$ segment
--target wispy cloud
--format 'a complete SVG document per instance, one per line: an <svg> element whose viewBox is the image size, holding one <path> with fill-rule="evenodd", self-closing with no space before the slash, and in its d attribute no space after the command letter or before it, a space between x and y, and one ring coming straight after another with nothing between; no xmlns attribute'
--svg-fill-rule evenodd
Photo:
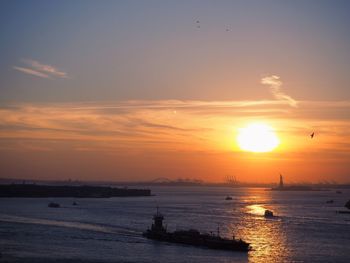
<svg viewBox="0 0 350 263"><path fill-rule="evenodd" d="M50 79L51 78L68 78L68 77L67 73L51 65L44 64L32 59L21 59L22 63L26 65L26 67L21 66L21 67L17 66L13 66L13 70L14 69L27 74L36 76L38 77Z"/></svg>
<svg viewBox="0 0 350 263"><path fill-rule="evenodd" d="M13 69L14 69L27 74L32 75L43 78L49 78L49 76L48 75L32 69L28 68L14 66Z"/></svg>
<svg viewBox="0 0 350 263"><path fill-rule="evenodd" d="M283 84L279 76L275 75L270 75L272 76L268 76L261 79L261 84L270 86L269 87L271 92L276 99L282 101L286 101L289 105L293 107L297 107L298 103L296 100L291 97L292 96L287 95L281 91L281 88Z"/></svg>

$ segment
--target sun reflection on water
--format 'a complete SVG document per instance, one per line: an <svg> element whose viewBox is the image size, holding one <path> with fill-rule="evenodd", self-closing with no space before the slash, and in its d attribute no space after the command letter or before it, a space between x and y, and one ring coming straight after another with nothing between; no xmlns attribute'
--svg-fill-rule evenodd
<svg viewBox="0 0 350 263"><path fill-rule="evenodd" d="M269 209L278 214L278 207L273 205L271 198L271 193L262 189L259 193L248 191L244 201L247 204L239 211L242 215L239 220L239 222L233 222L227 227L235 230L234 231L236 236L243 239L251 244L253 250L249 252L248 258L249 262L289 262L291 257L291 252L288 246L285 225L281 219L274 220L266 219L264 216L265 209Z"/></svg>

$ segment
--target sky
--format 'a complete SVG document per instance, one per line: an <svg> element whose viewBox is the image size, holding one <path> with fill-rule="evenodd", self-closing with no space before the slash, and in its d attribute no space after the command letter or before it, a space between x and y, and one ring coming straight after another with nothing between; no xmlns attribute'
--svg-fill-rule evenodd
<svg viewBox="0 0 350 263"><path fill-rule="evenodd" d="M350 182L350 37L350 2L345 0L295 1L262 0L234 1L30 1L2 0L0 12L0 178L97 180L116 181L143 181L160 177L197 179L219 183L232 174L244 182L278 182L280 172L284 175L286 183L311 182ZM238 146L237 137L244 126L258 122L271 126L280 142L279 146L271 152L261 153L246 152ZM314 139L308 136L314 132Z"/></svg>

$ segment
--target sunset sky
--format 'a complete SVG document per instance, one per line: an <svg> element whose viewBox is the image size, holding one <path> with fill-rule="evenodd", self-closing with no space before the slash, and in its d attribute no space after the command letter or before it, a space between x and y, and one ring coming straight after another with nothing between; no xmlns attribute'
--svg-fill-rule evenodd
<svg viewBox="0 0 350 263"><path fill-rule="evenodd" d="M225 1L151 1L1 1L0 13L0 178L10 178L64 180L69 178L78 180L141 181L160 177L200 179L206 181L221 182L229 175L235 175L238 180L246 182L276 182L281 172L287 182L350 182L350 1L279 1L275 0ZM270 152L258 153L243 150L238 146L237 137L242 129L253 123L263 123L272 128L281 144Z"/></svg>

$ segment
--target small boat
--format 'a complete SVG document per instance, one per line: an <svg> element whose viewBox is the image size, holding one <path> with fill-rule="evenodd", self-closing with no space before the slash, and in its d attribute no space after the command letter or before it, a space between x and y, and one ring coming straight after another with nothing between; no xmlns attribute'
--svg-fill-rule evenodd
<svg viewBox="0 0 350 263"><path fill-rule="evenodd" d="M325 202L328 204L334 203L334 200L329 200Z"/></svg>
<svg viewBox="0 0 350 263"><path fill-rule="evenodd" d="M53 208L60 208L60 204L54 202L50 202L48 205L48 207Z"/></svg>
<svg viewBox="0 0 350 263"><path fill-rule="evenodd" d="M266 208L264 215L266 218L274 217L273 212L267 209Z"/></svg>
<svg viewBox="0 0 350 263"><path fill-rule="evenodd" d="M219 228L218 230L218 235L200 233L198 230L194 229L184 230L180 230L172 232L168 232L166 228L163 225L163 215L159 213L158 208L156 213L153 217L153 223L150 229L146 230L143 234L143 236L149 239L171 243L183 244L212 249L238 251L248 252L251 248L250 249L250 244L246 242L241 239L235 239L234 235L231 239L222 238L219 234Z"/></svg>
<svg viewBox="0 0 350 263"><path fill-rule="evenodd" d="M230 196L228 196L224 199L227 200L232 200L232 197Z"/></svg>
<svg viewBox="0 0 350 263"><path fill-rule="evenodd" d="M78 204L74 201L72 204L73 206L77 206Z"/></svg>
<svg viewBox="0 0 350 263"><path fill-rule="evenodd" d="M342 194L342 191L338 191L340 190L336 191L337 194Z"/></svg>
<svg viewBox="0 0 350 263"><path fill-rule="evenodd" d="M350 200L348 201L347 202L344 206L349 209L350 209Z"/></svg>

